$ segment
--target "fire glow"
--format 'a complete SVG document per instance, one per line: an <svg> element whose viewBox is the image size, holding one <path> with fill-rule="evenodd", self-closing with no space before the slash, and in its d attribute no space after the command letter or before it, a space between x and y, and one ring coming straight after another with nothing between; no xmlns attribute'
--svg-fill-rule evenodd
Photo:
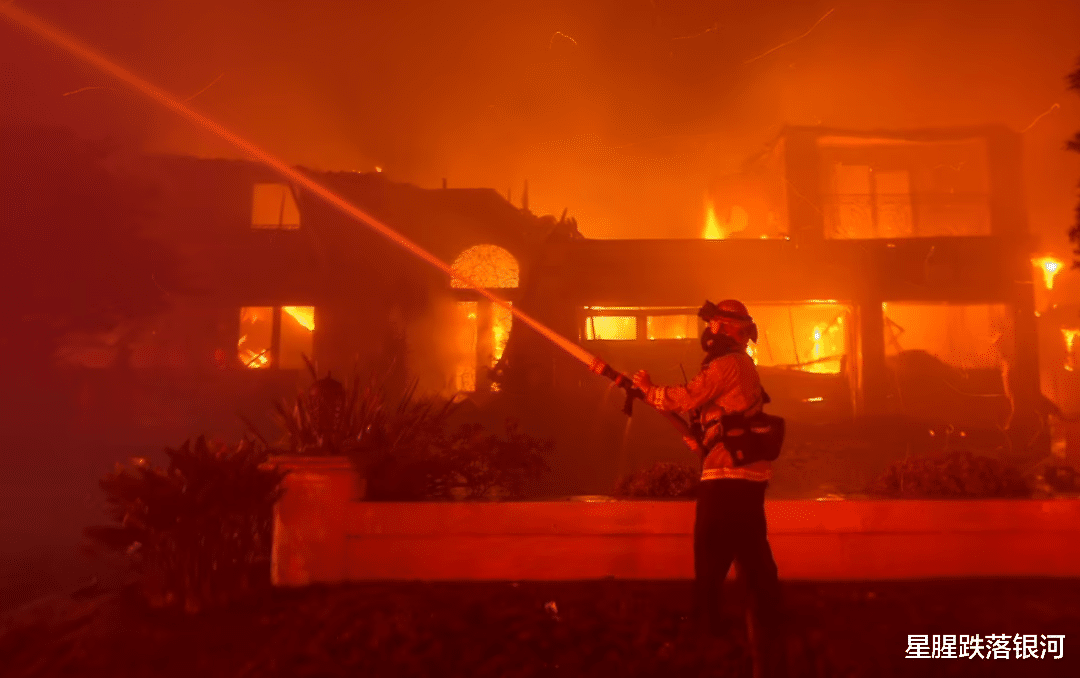
<svg viewBox="0 0 1080 678"><path fill-rule="evenodd" d="M1061 260L1050 256L1032 259L1032 264L1042 270L1045 285L1047 290L1053 289L1055 277L1061 272L1064 264Z"/></svg>
<svg viewBox="0 0 1080 678"><path fill-rule="evenodd" d="M1080 334L1080 329L1064 328L1061 331L1065 340L1067 354L1064 369L1068 371L1074 371L1075 367L1074 356L1074 351L1077 339Z"/></svg>

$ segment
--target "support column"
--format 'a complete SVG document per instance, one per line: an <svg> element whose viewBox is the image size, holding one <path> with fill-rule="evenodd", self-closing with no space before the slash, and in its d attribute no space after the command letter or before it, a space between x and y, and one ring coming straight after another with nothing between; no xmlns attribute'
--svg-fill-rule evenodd
<svg viewBox="0 0 1080 678"><path fill-rule="evenodd" d="M855 355L857 369L855 409L856 416L879 416L887 413L888 375L885 359L885 345L884 320L881 301L877 299L860 301L856 303L857 329L857 345Z"/></svg>

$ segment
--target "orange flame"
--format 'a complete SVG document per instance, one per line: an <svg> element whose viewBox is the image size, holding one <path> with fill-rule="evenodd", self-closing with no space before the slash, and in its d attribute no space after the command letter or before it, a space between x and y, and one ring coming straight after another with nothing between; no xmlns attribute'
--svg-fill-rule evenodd
<svg viewBox="0 0 1080 678"><path fill-rule="evenodd" d="M1062 271L1064 264L1061 260L1051 256L1046 256L1039 258L1032 258L1032 264L1042 270L1045 285L1048 290L1053 289L1054 277Z"/></svg>
<svg viewBox="0 0 1080 678"><path fill-rule="evenodd" d="M1064 337L1066 345L1067 353L1064 369L1068 371L1073 371L1075 366L1074 354L1074 350L1077 338L1080 337L1080 329L1064 328L1061 331Z"/></svg>

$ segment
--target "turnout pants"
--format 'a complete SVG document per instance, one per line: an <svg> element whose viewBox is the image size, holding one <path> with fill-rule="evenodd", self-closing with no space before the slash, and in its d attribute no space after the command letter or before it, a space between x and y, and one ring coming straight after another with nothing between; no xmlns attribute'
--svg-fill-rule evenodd
<svg viewBox="0 0 1080 678"><path fill-rule="evenodd" d="M697 618L715 632L719 630L722 586L733 561L738 564L738 573L744 579L753 599L753 617L760 642L775 638L780 620L780 593L777 570L767 538L764 508L764 496L767 483L738 479L715 479L702 481L698 489L694 535L695 587L695 611Z"/></svg>

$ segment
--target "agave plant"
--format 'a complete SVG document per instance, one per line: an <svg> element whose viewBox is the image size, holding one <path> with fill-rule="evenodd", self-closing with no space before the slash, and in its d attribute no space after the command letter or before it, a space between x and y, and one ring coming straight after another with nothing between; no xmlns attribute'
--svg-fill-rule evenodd
<svg viewBox="0 0 1080 678"><path fill-rule="evenodd" d="M400 399L394 410L387 406L385 379L374 373L367 384L362 385L359 375L354 375L350 387L346 387L329 373L321 379L314 364L304 356L313 383L306 392L299 392L291 406L283 399L273 402L274 416L284 434L277 444L272 446L246 419L247 426L255 436L276 451L286 451L290 454L310 456L354 456L363 451L397 449L415 439L421 431L439 427L454 409L452 401L439 402L432 398L422 399L416 397L417 381L412 382Z"/></svg>
<svg viewBox="0 0 1080 678"><path fill-rule="evenodd" d="M266 448L246 440L234 446L208 442L200 436L193 446L187 440L179 449L166 449L170 462L167 468L158 468L139 458L127 466L119 464L99 482L107 497L110 515L120 526L87 527L86 535L102 546L128 554L141 575L143 595L153 607L180 607L190 613L242 597L261 582L268 581L273 506L281 494L282 471L260 467L267 454Z"/></svg>

